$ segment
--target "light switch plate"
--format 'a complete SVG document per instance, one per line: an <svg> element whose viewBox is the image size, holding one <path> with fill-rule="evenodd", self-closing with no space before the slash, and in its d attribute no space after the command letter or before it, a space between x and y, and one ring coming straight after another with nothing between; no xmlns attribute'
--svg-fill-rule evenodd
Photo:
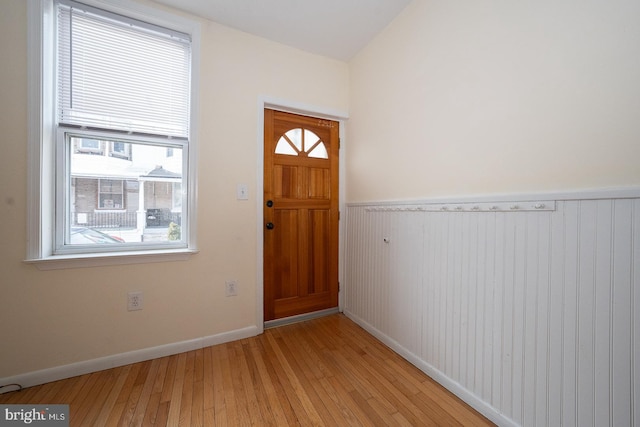
<svg viewBox="0 0 640 427"><path fill-rule="evenodd" d="M237 184L237 200L248 200L248 188L247 184Z"/></svg>

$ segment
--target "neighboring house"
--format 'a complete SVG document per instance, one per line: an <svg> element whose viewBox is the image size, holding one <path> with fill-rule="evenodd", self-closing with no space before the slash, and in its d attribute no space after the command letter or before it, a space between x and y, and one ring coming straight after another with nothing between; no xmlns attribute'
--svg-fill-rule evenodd
<svg viewBox="0 0 640 427"><path fill-rule="evenodd" d="M70 211L73 225L77 225L103 229L136 230L128 239L135 241L141 241L147 227L155 227L167 228L171 222L180 224L182 208L181 172L182 154L180 149L102 140L73 138L72 143Z"/></svg>

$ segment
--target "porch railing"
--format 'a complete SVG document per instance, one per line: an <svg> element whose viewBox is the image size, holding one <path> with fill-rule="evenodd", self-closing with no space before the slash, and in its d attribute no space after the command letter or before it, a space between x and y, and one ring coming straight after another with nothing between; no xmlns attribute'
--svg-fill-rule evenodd
<svg viewBox="0 0 640 427"><path fill-rule="evenodd" d="M136 222L137 216L136 212L76 212L73 216L73 225L90 227L93 228L107 228L111 229L116 228L136 228Z"/></svg>
<svg viewBox="0 0 640 427"><path fill-rule="evenodd" d="M137 228L137 212L98 212L75 212L73 216L73 226L82 226L94 228L115 229ZM167 227L172 222L177 224L181 224L181 212L172 212L168 209L147 209L145 217L146 219L145 227Z"/></svg>

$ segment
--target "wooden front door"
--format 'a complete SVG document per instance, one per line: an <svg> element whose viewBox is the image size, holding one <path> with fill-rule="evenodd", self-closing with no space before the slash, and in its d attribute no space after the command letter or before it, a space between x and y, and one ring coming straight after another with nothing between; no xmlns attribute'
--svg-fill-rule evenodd
<svg viewBox="0 0 640 427"><path fill-rule="evenodd" d="M265 109L264 146L264 321L338 307L338 180L339 126L338 122Z"/></svg>

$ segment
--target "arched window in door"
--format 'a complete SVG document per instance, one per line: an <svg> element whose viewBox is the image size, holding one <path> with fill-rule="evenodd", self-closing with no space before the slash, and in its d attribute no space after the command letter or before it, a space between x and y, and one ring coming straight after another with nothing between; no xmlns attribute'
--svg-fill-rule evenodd
<svg viewBox="0 0 640 427"><path fill-rule="evenodd" d="M276 145L275 154L298 156L304 156L312 158L328 159L328 153L324 143L317 134L307 129L300 128L296 128L288 131L280 137Z"/></svg>

